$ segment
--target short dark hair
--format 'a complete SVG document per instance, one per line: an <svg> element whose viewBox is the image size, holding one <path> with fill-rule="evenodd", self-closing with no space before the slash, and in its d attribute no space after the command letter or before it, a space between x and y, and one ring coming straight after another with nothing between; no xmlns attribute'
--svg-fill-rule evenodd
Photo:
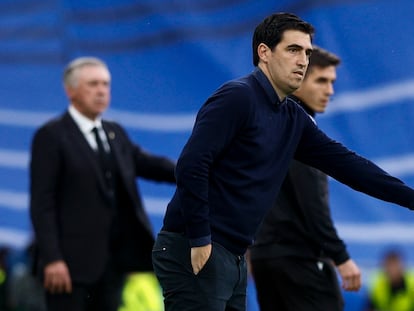
<svg viewBox="0 0 414 311"><path fill-rule="evenodd" d="M257 66L259 62L259 58L257 50L259 45L262 43L266 44L271 50L282 40L283 33L287 30L298 30L305 33L310 35L312 41L314 31L314 27L310 24L304 21L297 16L293 14L289 13L276 13L269 16L262 21L255 29L252 41L253 55L253 62L254 66Z"/></svg>
<svg viewBox="0 0 414 311"><path fill-rule="evenodd" d="M313 48L312 53L310 57L307 72L308 74L312 69L314 67L325 68L331 66L337 66L340 64L341 60L338 56L324 49L317 46L313 45Z"/></svg>

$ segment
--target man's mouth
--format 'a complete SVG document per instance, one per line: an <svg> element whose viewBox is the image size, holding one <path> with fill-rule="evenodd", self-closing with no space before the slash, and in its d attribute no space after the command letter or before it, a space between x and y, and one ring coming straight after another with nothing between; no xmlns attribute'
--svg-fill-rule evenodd
<svg viewBox="0 0 414 311"><path fill-rule="evenodd" d="M299 75L301 77L303 77L304 73L303 71L294 71L294 74Z"/></svg>

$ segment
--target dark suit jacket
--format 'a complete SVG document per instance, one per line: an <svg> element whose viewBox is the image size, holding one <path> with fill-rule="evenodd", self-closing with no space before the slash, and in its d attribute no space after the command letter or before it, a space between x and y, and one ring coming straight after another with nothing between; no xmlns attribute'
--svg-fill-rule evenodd
<svg viewBox="0 0 414 311"><path fill-rule="evenodd" d="M111 225L114 218L115 208L111 205L102 171L95 153L68 112L60 117L49 122L36 131L33 139L30 168L30 213L34 230L39 272L43 274L43 267L50 262L63 259L68 264L73 282L92 283L101 276L110 257L118 266L121 271L151 270L151 251L154 240L150 222L143 208L136 182L137 176L157 181L174 182L174 163L165 158L148 154L131 142L122 128L117 123L102 121L119 173L122 193L120 195L122 199L120 209L122 213L122 238L110 255L110 241Z"/></svg>
<svg viewBox="0 0 414 311"><path fill-rule="evenodd" d="M350 259L345 244L338 236L332 220L329 205L327 176L320 171L297 161L292 161L288 174L283 183L276 201L266 216L259 230L254 244L251 248L251 256L252 260L258 259L291 256L315 259L321 257L329 257L338 265Z"/></svg>

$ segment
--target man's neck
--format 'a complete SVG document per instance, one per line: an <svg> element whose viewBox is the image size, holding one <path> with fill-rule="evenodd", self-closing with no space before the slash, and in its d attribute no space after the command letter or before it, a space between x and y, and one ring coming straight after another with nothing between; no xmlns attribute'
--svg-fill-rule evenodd
<svg viewBox="0 0 414 311"><path fill-rule="evenodd" d="M271 77L271 75L266 66L266 65L260 62L258 65L258 66L267 78L275 91L280 101L283 101L288 94L285 93L280 90L273 81Z"/></svg>

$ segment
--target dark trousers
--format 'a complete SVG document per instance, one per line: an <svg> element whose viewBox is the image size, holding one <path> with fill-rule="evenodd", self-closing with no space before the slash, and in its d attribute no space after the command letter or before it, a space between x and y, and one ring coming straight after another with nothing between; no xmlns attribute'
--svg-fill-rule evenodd
<svg viewBox="0 0 414 311"><path fill-rule="evenodd" d="M212 247L212 252L206 264L196 276L192 270L190 254L191 252L188 239L181 234L162 231L158 235L153 250L153 263L155 272L163 290L165 311L246 311L246 303L247 271L244 256L237 256L230 252L220 245L213 242Z"/></svg>
<svg viewBox="0 0 414 311"><path fill-rule="evenodd" d="M117 311L121 301L122 292L125 280L125 275L119 272L111 265L109 265L103 276L96 283L90 284L72 284L72 293L68 294L55 294L47 293L46 297L47 311Z"/></svg>
<svg viewBox="0 0 414 311"><path fill-rule="evenodd" d="M282 257L278 258L259 260L252 260L252 271L256 288L257 297L261 311L342 311L344 306L343 300L335 270L331 263L325 262L324 263L306 259L296 258Z"/></svg>

